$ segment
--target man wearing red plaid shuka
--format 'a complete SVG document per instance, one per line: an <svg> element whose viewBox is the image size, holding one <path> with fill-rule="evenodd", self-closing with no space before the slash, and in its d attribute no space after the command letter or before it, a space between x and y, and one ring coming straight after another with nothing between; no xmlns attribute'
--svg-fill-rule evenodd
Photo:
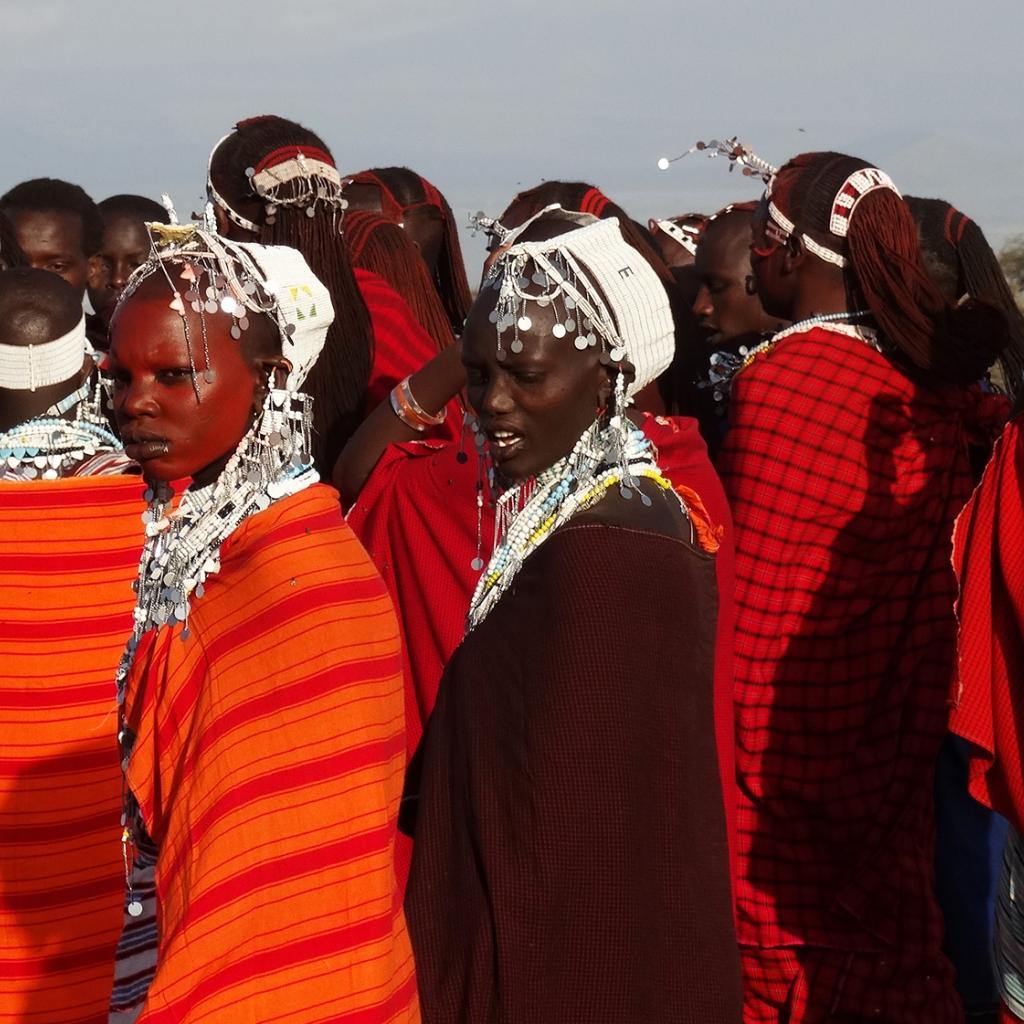
<svg viewBox="0 0 1024 1024"><path fill-rule="evenodd" d="M776 173L753 220L752 266L765 310L794 323L752 352L732 384L731 421L720 468L735 513L737 545L736 719L739 792L738 926L745 970L745 1024L873 1021L940 1024L964 1020L949 964L942 952L942 918L933 894L932 791L935 760L944 731L955 638L950 542L952 522L971 492L967 442L981 396L969 384L982 376L1004 342L1005 325L994 309L972 301L950 308L922 267L913 221L890 178L864 161L832 152L798 156Z"/></svg>

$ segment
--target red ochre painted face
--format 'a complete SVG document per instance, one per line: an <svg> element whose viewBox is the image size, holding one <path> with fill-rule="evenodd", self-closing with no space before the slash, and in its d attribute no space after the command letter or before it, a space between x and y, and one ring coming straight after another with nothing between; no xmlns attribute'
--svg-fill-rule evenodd
<svg viewBox="0 0 1024 1024"><path fill-rule="evenodd" d="M195 485L213 481L251 425L264 381L264 367L246 360L241 343L230 337L231 316L218 312L205 317L210 365L205 362L200 318L186 305L192 354L196 371L194 388L182 317L169 306L172 296L165 281L154 275L119 307L112 322L109 369L113 382L113 412L127 455L140 463L147 480L168 481L191 477Z"/></svg>
<svg viewBox="0 0 1024 1024"><path fill-rule="evenodd" d="M495 469L506 482L514 483L538 474L571 451L579 437L595 419L598 408L606 404L611 390L611 380L594 349L576 350L572 335L558 339L550 332L555 320L551 308L544 309L531 302L527 307L532 327L518 333L523 345L521 353L510 352L511 330L503 335L504 360L497 359L497 330L488 318L497 300L497 292L485 287L473 305L462 339L462 356L467 375L467 394L485 432Z"/></svg>

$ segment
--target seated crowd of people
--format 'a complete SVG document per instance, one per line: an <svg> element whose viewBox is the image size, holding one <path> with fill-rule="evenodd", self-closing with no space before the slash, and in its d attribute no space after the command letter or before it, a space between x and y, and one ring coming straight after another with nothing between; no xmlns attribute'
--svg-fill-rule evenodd
<svg viewBox="0 0 1024 1024"><path fill-rule="evenodd" d="M52 177L22 182L0 202L0 1024L424 1022L443 1024L818 1024L1024 1021L1024 751L1024 317L978 224L943 200L903 196L884 170L841 152L801 153L775 168L735 141L711 145L765 186L760 199L639 223L589 182L545 181L474 224L490 240L484 267L466 274L454 211L435 185L404 167L342 173L323 138L292 120L266 115L239 122L210 154L205 211L182 224L172 203L123 193L96 203L78 186Z"/></svg>

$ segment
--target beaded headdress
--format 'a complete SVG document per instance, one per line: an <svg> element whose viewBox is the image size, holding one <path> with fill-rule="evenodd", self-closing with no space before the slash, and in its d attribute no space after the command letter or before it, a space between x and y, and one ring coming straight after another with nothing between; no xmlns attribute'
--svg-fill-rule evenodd
<svg viewBox="0 0 1024 1024"><path fill-rule="evenodd" d="M35 391L39 388L64 382L78 374L82 369L87 351L86 324L84 313L78 323L64 335L42 344L18 346L0 343L0 389Z"/></svg>
<svg viewBox="0 0 1024 1024"><path fill-rule="evenodd" d="M255 166L245 169L253 195L265 204L265 223L274 224L278 208L284 206L303 209L308 217L314 217L321 206L340 216L349 204L343 195L343 181L329 153L315 146L286 146L274 150L262 158ZM212 149L208 163L207 190L210 198L235 225L254 233L259 233L259 226L236 211L216 189L212 179L212 166L215 155L222 144L231 137L231 132L220 139Z"/></svg>
<svg viewBox="0 0 1024 1024"><path fill-rule="evenodd" d="M692 256L696 255L698 241L702 232L702 225L695 223L678 223L674 220L653 218L648 222L651 230L658 229L670 237L688 253Z"/></svg>
<svg viewBox="0 0 1024 1024"><path fill-rule="evenodd" d="M708 142L700 141L683 153L673 158L662 157L656 162L659 170L667 170L671 164L696 152L703 152L712 159L722 155L729 160L729 170L733 171L737 166L741 167L743 176L760 177L766 184L777 171L776 167L761 158L735 136L725 140L712 139Z"/></svg>
<svg viewBox="0 0 1024 1024"><path fill-rule="evenodd" d="M96 466L93 457L119 452L121 447L102 410L102 392L99 381L87 377L44 412L0 433L0 477L9 480L49 480L88 471ZM84 315L72 329L60 337L39 345L16 346L0 344L0 388L34 392L39 388L74 381L91 362L85 359L93 351L86 340ZM107 459L108 468L114 464L115 457Z"/></svg>
<svg viewBox="0 0 1024 1024"><path fill-rule="evenodd" d="M850 220L857 205L870 192L880 189L887 189L900 196L900 192L888 174L877 168L867 166L850 174L839 188L833 200L828 232L836 237L845 238L848 233ZM765 198L768 202L769 223L767 232L775 241L784 242L797 233L806 249L823 260L841 268L847 267L848 260L839 252L818 242L805 233L799 232L796 225L780 209L772 197L774 177L766 187Z"/></svg>
<svg viewBox="0 0 1024 1024"><path fill-rule="evenodd" d="M617 218L604 220L552 206L507 235L485 285L499 291L491 319L497 329L498 359L507 358L502 335L513 332L509 350L517 353L524 347L518 332L532 330L531 305L553 310L552 336L560 340L572 335L577 350L598 349L605 363L631 363L636 375L627 384L625 372L617 374L613 401L582 434L571 451L535 477L507 488L497 501L494 550L485 569L482 558L478 511L478 553L472 568L484 569L473 595L466 629L476 628L509 588L527 558L567 521L601 501L614 488L625 501L638 494L641 505L652 505L652 499L639 485L640 479L667 493L672 487L659 471L651 444L624 413L633 396L668 366L674 354L674 329L667 292L646 259L623 239ZM583 225L546 241L518 242L528 226L543 215Z"/></svg>
<svg viewBox="0 0 1024 1024"><path fill-rule="evenodd" d="M497 329L498 360L506 359L505 335L512 334L508 349L515 354L523 349L519 333L531 330L533 323L528 311L530 304L552 309L555 320L550 332L558 339L571 337L576 349L599 348L605 360L613 363L630 362L635 372L632 380L622 385L627 401L667 368L674 356L674 327L668 296L661 282L645 258L623 239L617 218L595 221L591 216L562 210L556 206L547 208L504 237L504 247L484 283L498 291L498 301L490 316ZM585 225L545 241L521 242L516 241L535 220L544 215L562 217Z"/></svg>
<svg viewBox="0 0 1024 1024"><path fill-rule="evenodd" d="M119 301L123 302L153 273L163 273L173 295L169 306L181 316L195 383L196 373L186 303L199 315L203 346L207 345L205 316L221 313L232 317L231 335L238 340L249 326L249 314L269 314L278 325L284 358L291 364L286 386L294 392L300 388L322 350L334 313L329 293L312 271L299 251L289 247L235 242L193 225L148 224L153 243L150 258L133 273Z"/></svg>

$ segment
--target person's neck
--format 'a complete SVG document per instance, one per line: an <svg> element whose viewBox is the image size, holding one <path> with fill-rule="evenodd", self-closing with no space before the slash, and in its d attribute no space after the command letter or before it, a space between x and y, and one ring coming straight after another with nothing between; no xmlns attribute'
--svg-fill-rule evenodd
<svg viewBox="0 0 1024 1024"><path fill-rule="evenodd" d="M805 263L798 278L791 319L795 323L817 316L853 311L850 301L850 290L843 270L815 259Z"/></svg>

